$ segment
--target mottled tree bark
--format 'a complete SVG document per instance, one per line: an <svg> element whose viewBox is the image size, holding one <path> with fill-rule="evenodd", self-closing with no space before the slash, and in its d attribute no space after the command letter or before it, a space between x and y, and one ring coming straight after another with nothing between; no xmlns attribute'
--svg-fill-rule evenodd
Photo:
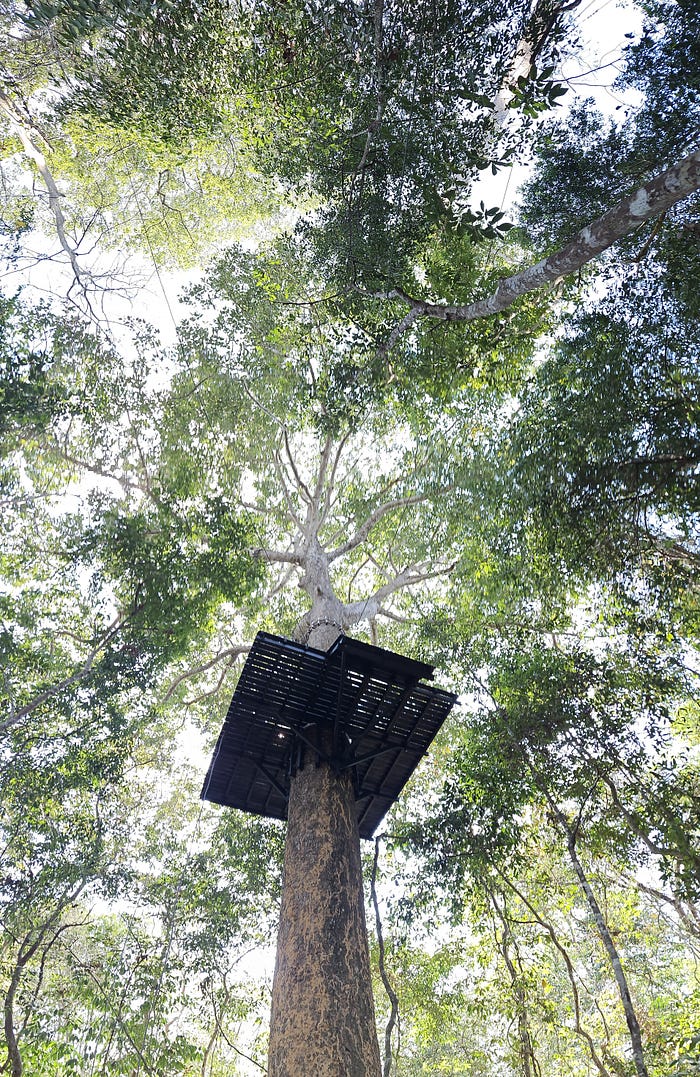
<svg viewBox="0 0 700 1077"><path fill-rule="evenodd" d="M268 1077L380 1077L381 1068L376 1030L365 917L359 837L353 788L349 774L336 775L326 762L317 763L311 751L303 769L291 780L282 903L273 988Z"/></svg>
<svg viewBox="0 0 700 1077"><path fill-rule="evenodd" d="M498 282L495 291L488 297L464 304L433 303L415 298L397 288L376 297L401 299L411 308L392 331L380 352L385 355L419 318L425 317L450 322L468 322L505 311L519 298L552 284L577 271L645 222L664 213L677 203L700 188L700 149L696 149L679 162L637 189L611 209L582 229L558 250L534 264Z"/></svg>

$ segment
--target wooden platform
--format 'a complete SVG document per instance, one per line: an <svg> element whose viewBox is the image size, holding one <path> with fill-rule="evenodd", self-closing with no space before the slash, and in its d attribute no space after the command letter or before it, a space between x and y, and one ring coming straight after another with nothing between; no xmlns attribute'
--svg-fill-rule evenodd
<svg viewBox="0 0 700 1077"><path fill-rule="evenodd" d="M352 769L354 777L360 836L371 837L385 813L400 793L456 701L453 694L418 682L433 675L431 666L341 635L326 653L274 635L259 632L243 668L204 783L202 799L285 820L290 779L308 753L327 760L337 771Z"/></svg>

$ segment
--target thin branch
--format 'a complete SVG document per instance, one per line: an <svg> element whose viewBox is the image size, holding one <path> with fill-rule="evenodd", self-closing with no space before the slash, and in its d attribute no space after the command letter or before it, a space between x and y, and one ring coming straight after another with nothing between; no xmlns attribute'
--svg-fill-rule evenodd
<svg viewBox="0 0 700 1077"><path fill-rule="evenodd" d="M164 702L168 701L182 682L190 679L206 671L226 659L237 659L241 655L249 652L251 648L252 644L246 643L227 648L217 653L218 654L208 661L192 668L179 675L170 685L164 697ZM229 667L234 663L229 662Z"/></svg>
<svg viewBox="0 0 700 1077"><path fill-rule="evenodd" d="M301 477L291 450L287 429L285 425L283 428L283 437L285 449L300 495L309 505L313 505L313 499L311 493Z"/></svg>
<svg viewBox="0 0 700 1077"><path fill-rule="evenodd" d="M298 515L287 484L287 477L278 452L274 451L272 455L272 460L275 471L280 484L285 502L291 519L301 532L305 534L305 527L299 515Z"/></svg>
<svg viewBox="0 0 700 1077"><path fill-rule="evenodd" d="M150 488L134 481L107 471L98 465L75 457L62 448L58 448L59 454L67 463L96 475L107 480L115 482L126 491L136 491L143 495L151 500L155 500Z"/></svg>
<svg viewBox="0 0 700 1077"><path fill-rule="evenodd" d="M419 565L413 565L405 569L379 588L366 599L343 605L343 623L349 626L363 620L372 620L376 617L384 600L400 590L405 589L449 573L454 569L456 563L449 563L430 570Z"/></svg>
<svg viewBox="0 0 700 1077"><path fill-rule="evenodd" d="M400 615L380 605L377 610L377 614L401 624L407 624L411 623L410 619Z"/></svg>
<svg viewBox="0 0 700 1077"><path fill-rule="evenodd" d="M374 118L369 122L366 132L365 143L361 157L350 178L348 204L352 205L355 193L355 188L358 178L362 178L366 167L369 154L374 138L381 128L385 105L384 78L383 34L384 0L375 0L374 7L374 53L375 69L374 73L377 93L377 103Z"/></svg>
<svg viewBox="0 0 700 1077"><path fill-rule="evenodd" d="M375 848L373 865L370 883L371 898L375 914L375 921L378 944L378 963L380 975L390 1003L390 1015L385 1029L384 1044L383 1077L390 1077L392 1062L391 1035L399 1014L399 999L387 974L385 962L385 947L380 913L376 889L376 882L378 867L379 843L383 835L375 837Z"/></svg>
<svg viewBox="0 0 700 1077"><path fill-rule="evenodd" d="M319 508L332 448L332 439L327 436L320 454L319 465L316 481L313 492L311 496L311 504L315 508L317 517L320 517Z"/></svg>
<svg viewBox="0 0 700 1077"><path fill-rule="evenodd" d="M265 600L267 603L278 594L282 592L292 577L296 566L290 563L284 570L280 572L276 584L266 593Z"/></svg>
<svg viewBox="0 0 700 1077"><path fill-rule="evenodd" d="M393 499L382 504L369 515L346 542L328 553L328 563L336 560L354 549L365 541L372 530L381 520L388 513L397 508L401 508L427 501L433 495L425 494L417 494L406 497Z"/></svg>
<svg viewBox="0 0 700 1077"><path fill-rule="evenodd" d="M68 258L74 275L74 280L85 294L86 289L83 280L83 268L79 265L77 251L66 234L66 221L61 207L62 196L44 155L37 145L33 133L36 129L32 121L27 117L23 116L21 111L4 92L0 89L0 108L8 117L12 129L19 138L26 155L34 163L47 191L50 209L53 215L57 236L61 247Z"/></svg>
<svg viewBox="0 0 700 1077"><path fill-rule="evenodd" d="M541 788L547 800L553 817L561 828L566 842L570 860L592 914L600 939L607 954L617 985L629 1032L635 1068L639 1077L649 1077L646 1065L641 1030L630 992L626 975L616 946L604 915L582 865L576 847L576 835L563 812L554 801L547 788L541 784Z"/></svg>
<svg viewBox="0 0 700 1077"><path fill-rule="evenodd" d="M635 886L642 892L652 897L658 902L662 902L671 906L684 925L688 932L694 936L700 937L700 917L690 902L689 907L685 907L679 899L675 897L641 882L635 879L629 879L629 885Z"/></svg>
<svg viewBox="0 0 700 1077"><path fill-rule="evenodd" d="M326 488L326 492L319 519L319 529L323 526L329 514L333 502L332 497L335 487L337 472L342 454L346 444L350 436L349 430L341 440L338 445L331 471L330 478Z"/></svg>
<svg viewBox="0 0 700 1077"><path fill-rule="evenodd" d="M495 871L506 885L511 889L527 908L536 921L544 928L564 962L571 987L574 1010L575 1031L587 1042L591 1056L602 1077L610 1077L609 1072L598 1055L593 1039L586 1029L581 1025L580 1001L573 964L566 949L559 940L551 924L538 913L535 908L513 882L502 873L496 866L492 865Z"/></svg>
<svg viewBox="0 0 700 1077"><path fill-rule="evenodd" d="M213 992L210 994L215 1023L220 1034L226 1043L236 1054L250 1062L265 1073L268 1071L255 1059L244 1052L231 1041L225 1032L217 1010L216 1003ZM228 989L224 983L224 985L228 998Z"/></svg>

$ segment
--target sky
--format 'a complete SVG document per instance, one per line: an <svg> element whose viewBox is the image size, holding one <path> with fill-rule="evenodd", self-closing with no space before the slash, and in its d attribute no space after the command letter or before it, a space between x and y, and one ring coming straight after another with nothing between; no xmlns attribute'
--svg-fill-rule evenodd
<svg viewBox="0 0 700 1077"><path fill-rule="evenodd" d="M642 27L642 12L632 3L613 0L584 0L576 16L576 25L580 28L581 44L564 58L561 80L574 91L563 99L558 111L564 117L576 94L592 98L600 111L618 121L629 106L636 104L635 94L628 91L624 96L613 84L620 70L620 56L630 34L638 35ZM112 290L94 302L95 313L117 342L125 338L119 327L129 318L142 318L157 326L166 345L174 342L177 323L187 312L180 299L183 291L201 275L199 270L180 271L159 269L147 256L131 253L126 264L127 284L122 295ZM65 294L70 284L70 274L65 262L46 257L58 251L58 244L52 239L37 240L37 233L30 235L37 263L7 274L3 283L8 290L21 285L38 297ZM489 206L498 206L511 214L517 211L518 188L530 174L526 164L502 169L495 178L488 171L473 188L471 206L477 206L482 199ZM87 255L84 264L93 266L95 274L107 273L124 259L114 250L92 261ZM37 182L26 172L24 183L30 187Z"/></svg>

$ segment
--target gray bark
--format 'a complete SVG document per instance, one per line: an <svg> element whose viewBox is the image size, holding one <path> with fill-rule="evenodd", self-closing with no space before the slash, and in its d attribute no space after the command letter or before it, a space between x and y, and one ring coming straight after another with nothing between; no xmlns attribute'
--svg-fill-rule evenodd
<svg viewBox="0 0 700 1077"><path fill-rule="evenodd" d="M523 296L552 284L578 270L646 221L658 216L700 188L700 148L635 191L617 205L580 231L559 250L529 267L501 280L492 294L486 298L466 304L455 305L418 300L395 288L387 297L397 298L408 304L411 309L392 332L382 351L387 352L418 318L427 317L449 322L466 322L502 312Z"/></svg>
<svg viewBox="0 0 700 1077"><path fill-rule="evenodd" d="M561 812L555 810L556 817L565 833L568 851L571 862L589 906L600 938L608 956L615 978L623 1007L631 1041L633 1059L638 1077L648 1077L648 1071L645 1062L641 1031L620 957L604 916L577 853L575 835Z"/></svg>
<svg viewBox="0 0 700 1077"><path fill-rule="evenodd" d="M535 919L545 930L564 962L572 991L575 1025L575 1032L584 1039L589 1049L593 1061L602 1077L611 1077L610 1072L605 1066L597 1052L595 1044L591 1036L581 1023L581 1012L579 995L574 967L567 951L560 941L551 923L544 919L522 892L514 883L498 872L503 880L520 899Z"/></svg>
<svg viewBox="0 0 700 1077"><path fill-rule="evenodd" d="M378 962L380 974L385 990L390 1001L390 1015L385 1028L384 1043L383 1077L390 1077L392 1066L392 1033L399 1017L399 999L387 974L385 963L385 947L380 913L376 887L376 880L378 864L380 838L375 838L375 850L371 883L371 897L374 909L378 946Z"/></svg>

